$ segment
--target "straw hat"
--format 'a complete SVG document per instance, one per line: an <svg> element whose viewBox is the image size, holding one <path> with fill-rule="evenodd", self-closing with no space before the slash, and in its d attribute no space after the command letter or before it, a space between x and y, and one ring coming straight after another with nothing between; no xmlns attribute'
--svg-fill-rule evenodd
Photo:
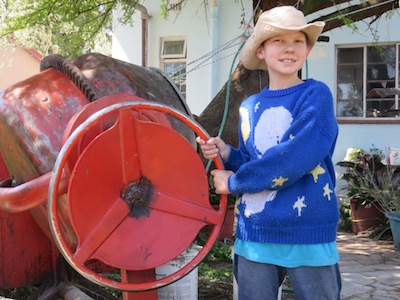
<svg viewBox="0 0 400 300"><path fill-rule="evenodd" d="M305 33L308 39L310 46L313 47L322 31L326 23L319 21L308 24L303 13L292 6L280 6L263 12L260 16L255 26L253 33L247 40L241 52L240 57L241 62L247 69L254 70L256 69L267 70L267 66L264 60L259 59L256 54L257 50L264 41L272 37L277 35L300 31Z"/></svg>

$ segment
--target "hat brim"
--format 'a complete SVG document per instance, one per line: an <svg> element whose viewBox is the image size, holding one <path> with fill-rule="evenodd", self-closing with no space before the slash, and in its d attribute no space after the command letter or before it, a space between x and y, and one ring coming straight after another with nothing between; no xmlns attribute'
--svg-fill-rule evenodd
<svg viewBox="0 0 400 300"><path fill-rule="evenodd" d="M278 35L291 33L300 31L305 33L307 37L309 46L310 45L311 49L315 44L325 25L325 23L321 21L317 21L303 26L297 27L292 27L291 29L283 28L266 23L261 25L261 27L250 36L245 43L240 54L240 59L244 67L250 70L257 70L255 69L268 70L267 66L264 60L259 59L257 56L257 51L263 42L273 37Z"/></svg>

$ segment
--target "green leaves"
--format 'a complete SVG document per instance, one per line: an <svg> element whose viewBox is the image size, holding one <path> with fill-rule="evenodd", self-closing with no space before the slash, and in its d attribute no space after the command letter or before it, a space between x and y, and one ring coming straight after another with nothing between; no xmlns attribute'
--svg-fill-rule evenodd
<svg viewBox="0 0 400 300"><path fill-rule="evenodd" d="M6 38L12 35L19 44L25 47L32 47L39 51L43 56L53 53L58 53L65 56L76 56L93 51L100 46L104 47L99 52L105 54L109 54L111 47L111 35L112 13L118 5L118 1L86 0L88 1L78 0L65 1L47 0L10 0L6 3L0 3L0 9L2 17L2 25L0 25L0 37ZM124 10L123 14L118 18L119 22L125 23L130 22L136 1L131 1L131 4L125 3L119 6Z"/></svg>
<svg viewBox="0 0 400 300"><path fill-rule="evenodd" d="M358 200L358 204L361 205L374 202L378 203L382 210L386 212L391 211L400 211L400 166L385 165L381 162L382 158L378 155L359 154L361 159L354 162L346 161L337 163L338 166L346 167L347 172L342 175L342 179L346 180L347 184L347 197Z"/></svg>

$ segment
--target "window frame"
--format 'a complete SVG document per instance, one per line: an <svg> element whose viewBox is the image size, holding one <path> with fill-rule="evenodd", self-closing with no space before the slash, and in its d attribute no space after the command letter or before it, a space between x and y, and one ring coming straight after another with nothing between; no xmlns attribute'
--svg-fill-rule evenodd
<svg viewBox="0 0 400 300"><path fill-rule="evenodd" d="M368 68L368 63L367 59L368 51L367 52L368 47L385 46L395 46L395 87L400 89L400 65L400 42L387 42L385 43L372 43L358 44L336 45L335 48L335 105L336 117L339 124L400 124L400 117L373 117L367 116L367 92L368 80L367 76ZM362 48L363 53L362 64L363 62L362 87L362 93L363 91L362 99L363 103L362 104L363 111L361 117L354 116L348 117L338 116L338 97L339 91L338 87L341 81L339 81L339 53L340 49L345 49L347 48ZM394 95L395 104L400 111L400 95Z"/></svg>
<svg viewBox="0 0 400 300"><path fill-rule="evenodd" d="M160 40L161 45L160 46L160 69L164 71L168 75L166 72L166 64L183 64L187 65L187 41L186 37L182 36L176 36L174 37L161 37ZM165 47L165 42L177 41L183 42L183 48L181 53L169 54L163 54ZM175 83L177 87L181 92L182 96L186 99L187 90L187 86L186 82L188 76L184 75L183 82L185 83L181 84L172 78L171 78ZM181 88L184 87L184 90Z"/></svg>
<svg viewBox="0 0 400 300"><path fill-rule="evenodd" d="M187 44L186 37L180 36L176 36L178 37L161 37L161 43L160 56L162 60L167 59L175 59L182 58L186 59ZM169 42L183 42L183 48L181 53L171 54L164 54L165 44Z"/></svg>

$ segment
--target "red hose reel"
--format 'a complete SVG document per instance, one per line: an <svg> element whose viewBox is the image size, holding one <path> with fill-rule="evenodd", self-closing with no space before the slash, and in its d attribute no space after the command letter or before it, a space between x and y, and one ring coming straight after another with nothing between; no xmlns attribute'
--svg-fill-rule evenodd
<svg viewBox="0 0 400 300"><path fill-rule="evenodd" d="M201 159L195 148L180 134L168 125L171 119L183 123L204 139L209 138L204 129L189 117L168 106L144 100L132 95L128 101L122 101L120 96L114 95L100 99L85 106L69 123L65 131L63 145L55 163L49 185L48 200L48 216L51 230L59 250L71 266L84 277L101 286L132 292L153 290L169 284L186 275L195 268L208 253L217 239L225 218L227 203L227 195L221 195L219 210L215 210L210 204L208 179ZM205 245L195 257L179 271L164 278L156 279L155 268L169 262L178 256L193 243L200 230L210 224L213 229ZM76 236L76 243L65 237L65 224L59 210L60 186L68 181L67 193L68 219ZM117 280L106 273L99 272L91 266L94 260L112 270L120 270L122 280ZM214 160L217 168L222 169L222 163L219 158Z"/></svg>

